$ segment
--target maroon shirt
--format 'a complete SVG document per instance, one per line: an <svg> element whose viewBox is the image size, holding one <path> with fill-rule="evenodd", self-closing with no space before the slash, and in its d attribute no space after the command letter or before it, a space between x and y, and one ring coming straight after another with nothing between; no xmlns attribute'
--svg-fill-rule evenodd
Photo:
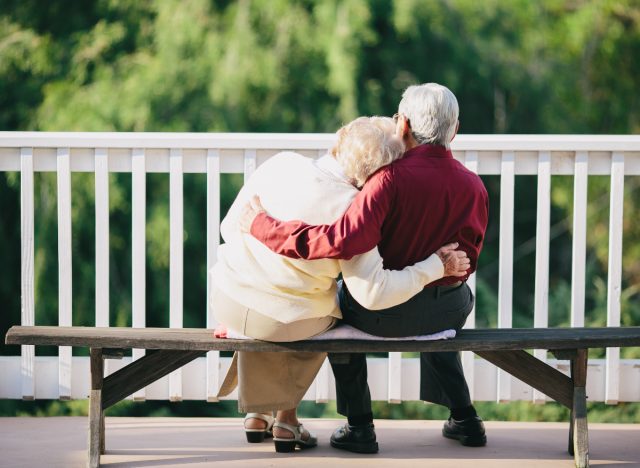
<svg viewBox="0 0 640 468"><path fill-rule="evenodd" d="M398 270L425 259L443 245L456 240L472 261L469 275L476 270L478 257L483 243L488 220L488 195L480 178L457 161L448 149L436 145L420 145L406 152L403 158L381 169L371 176L342 217L330 225L311 226L299 221L282 222L262 213L255 218L250 233L273 251L289 257L309 259L332 258L348 259L368 251L377 245L384 262L385 268ZM465 278L447 277L431 284L429 286L450 284Z"/></svg>

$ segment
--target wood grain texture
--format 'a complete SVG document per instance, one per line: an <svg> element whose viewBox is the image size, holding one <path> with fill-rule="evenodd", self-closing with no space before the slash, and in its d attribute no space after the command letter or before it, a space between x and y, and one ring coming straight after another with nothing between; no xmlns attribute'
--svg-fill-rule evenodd
<svg viewBox="0 0 640 468"><path fill-rule="evenodd" d="M102 390L91 390L90 394L89 413L88 451L88 461L87 466L90 468L98 468L100 464L101 440L101 415L102 411L101 406L101 400Z"/></svg>
<svg viewBox="0 0 640 468"><path fill-rule="evenodd" d="M575 464L576 468L585 468L589 466L588 432L586 398L585 387L574 387L573 422L573 443Z"/></svg>
<svg viewBox="0 0 640 468"><path fill-rule="evenodd" d="M588 349L577 349L576 352L576 356L571 359L571 374L574 387L586 387L587 372L588 356Z"/></svg>
<svg viewBox="0 0 640 468"><path fill-rule="evenodd" d="M102 392L104 372L104 359L102 349L98 348L90 348L90 362L91 384L89 408L88 456L88 467L98 467L100 463L100 454L104 453L104 413L102 409Z"/></svg>
<svg viewBox="0 0 640 468"><path fill-rule="evenodd" d="M104 379L103 390L102 409L104 410L140 389L152 383L204 354L202 351L153 350L149 352L143 357L133 362Z"/></svg>
<svg viewBox="0 0 640 468"><path fill-rule="evenodd" d="M588 467L588 432L586 398L586 385L588 365L588 349L577 349L571 359L571 377L573 388L573 405L571 409L569 440L569 453L574 456L575 463L576 467Z"/></svg>
<svg viewBox="0 0 640 468"><path fill-rule="evenodd" d="M105 453L106 444L105 443L105 419L104 410L101 410L100 415L100 453L101 455Z"/></svg>
<svg viewBox="0 0 640 468"><path fill-rule="evenodd" d="M88 327L22 326L14 326L7 332L5 344L42 345L64 345L84 347L131 348L204 351L215 350L238 351L283 351L358 352L404 352L510 350L535 349L567 349L640 346L640 327L629 327L521 329L487 329L461 330L455 339L435 341L335 340L309 340L285 343L278 343L254 340L215 339L211 329L188 329L111 327L107 328Z"/></svg>
<svg viewBox="0 0 640 468"><path fill-rule="evenodd" d="M531 355L524 351L520 350L511 350L507 351L475 351L480 356L498 367L569 408L573 407L573 386L570 378Z"/></svg>
<svg viewBox="0 0 640 468"><path fill-rule="evenodd" d="M104 371L104 361L102 353L102 349L98 348L90 348L90 362L91 384L91 390L101 390L103 385Z"/></svg>

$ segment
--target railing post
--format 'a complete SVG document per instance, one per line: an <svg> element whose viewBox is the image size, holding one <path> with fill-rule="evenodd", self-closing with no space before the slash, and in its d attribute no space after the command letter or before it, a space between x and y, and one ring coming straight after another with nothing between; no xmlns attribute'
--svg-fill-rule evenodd
<svg viewBox="0 0 640 468"><path fill-rule="evenodd" d="M207 273L206 306L207 328L211 329L216 326L211 300L212 290L212 279L210 273L217 259L217 252L220 241L220 192L221 188L220 179L220 150L210 148L207 152L207 229L206 241L207 257ZM206 356L206 393L207 401L213 402L218 400L217 396L219 387L220 351L209 351Z"/></svg>
<svg viewBox="0 0 640 468"><path fill-rule="evenodd" d="M470 397L472 401L474 400L475 388L475 354L470 351L463 351L461 357L465 378L469 387ZM477 151L465 151L465 167L476 174L478 173L478 155ZM474 301L474 305L467 319L463 328L466 329L471 329L475 328L476 316L476 305ZM469 278L467 282L468 286L476 298L476 273L473 273Z"/></svg>
<svg viewBox="0 0 640 468"><path fill-rule="evenodd" d="M20 223L21 227L21 325L28 326L35 325L34 270L34 189L33 148L20 148L20 177L21 219ZM31 345L21 345L21 391L23 400L33 400L35 396L35 377L34 373L35 363L35 347Z"/></svg>
<svg viewBox="0 0 640 468"><path fill-rule="evenodd" d="M71 190L70 148L58 148L57 153L58 231L59 293L58 309L59 317L59 326L72 326L72 239ZM62 345L59 349L59 398L65 400L71 399L72 363L72 347Z"/></svg>
<svg viewBox="0 0 640 468"><path fill-rule="evenodd" d="M171 328L181 328L183 324L183 164L182 149L171 149L169 158L170 182L170 214L169 218L170 224L170 316L169 320ZM178 369L169 375L169 397L171 401L180 401L182 397L182 370Z"/></svg>
<svg viewBox="0 0 640 468"><path fill-rule="evenodd" d="M586 247L587 211L588 165L588 153L584 151L576 152L574 168L574 195L573 210L574 210L573 221L572 266L571 307L571 327L583 327L584 323Z"/></svg>
<svg viewBox="0 0 640 468"><path fill-rule="evenodd" d="M132 328L144 328L146 324L146 163L145 148L134 148L131 155L132 159L132 244L131 252L132 258ZM145 354L144 349L132 349L132 360L141 359ZM133 394L133 400L144 400L146 396L145 389L143 388Z"/></svg>
<svg viewBox="0 0 640 468"><path fill-rule="evenodd" d="M548 306L549 272L550 224L551 157L550 152L540 152L538 158L537 216L536 227L536 247L534 309L534 328L546 328L548 324ZM540 391L533 389L533 402L538 403L544 403L546 398ZM534 350L534 357L546 362L546 350Z"/></svg>
<svg viewBox="0 0 640 468"><path fill-rule="evenodd" d="M624 154L615 151L612 155L611 168L611 185L609 231L609 250L607 296L607 326L614 327L620 326L620 309L622 257L623 214L624 194L624 167L625 163ZM606 354L606 374L605 403L610 404L617 404L619 397L619 373L620 367L619 360L620 352L619 348L608 348Z"/></svg>
<svg viewBox="0 0 640 468"><path fill-rule="evenodd" d="M515 158L514 151L502 152L500 198L500 223L499 246L499 277L498 300L498 328L512 328L513 251L514 194ZM509 401L511 397L511 376L502 370L498 368L497 401Z"/></svg>
<svg viewBox="0 0 640 468"><path fill-rule="evenodd" d="M109 166L107 149L99 148L95 150L95 238L96 248L95 281L95 326L100 327L109 327L109 301L110 297L109 290L109 196Z"/></svg>

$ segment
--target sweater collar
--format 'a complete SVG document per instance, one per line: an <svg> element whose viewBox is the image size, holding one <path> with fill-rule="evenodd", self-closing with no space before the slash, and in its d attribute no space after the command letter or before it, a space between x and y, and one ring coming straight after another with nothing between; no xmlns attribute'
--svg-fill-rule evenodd
<svg viewBox="0 0 640 468"><path fill-rule="evenodd" d="M350 183L349 178L345 174L341 166L331 154L327 153L325 155L315 160L315 163L318 168L330 174L336 178L340 180L345 182Z"/></svg>

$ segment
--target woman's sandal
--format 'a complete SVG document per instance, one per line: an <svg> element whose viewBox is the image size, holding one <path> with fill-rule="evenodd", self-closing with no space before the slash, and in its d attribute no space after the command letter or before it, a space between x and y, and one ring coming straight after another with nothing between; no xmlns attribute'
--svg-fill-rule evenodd
<svg viewBox="0 0 640 468"><path fill-rule="evenodd" d="M275 419L271 416L266 415L259 413L247 413L244 419L245 423L245 431L247 442L252 443L259 443L264 441L265 437L272 437L272 429L274 425ZM246 421L249 419L258 419L263 421L267 424L265 428L258 428L254 429L246 427Z"/></svg>
<svg viewBox="0 0 640 468"><path fill-rule="evenodd" d="M275 448L276 452L293 452L298 445L301 449L308 448L317 446L317 437L312 434L305 429L302 424L296 426L277 421L276 421L273 427L284 429L291 432L294 436L294 438L284 438L274 437ZM306 431L309 435L308 439L304 440L302 436Z"/></svg>

